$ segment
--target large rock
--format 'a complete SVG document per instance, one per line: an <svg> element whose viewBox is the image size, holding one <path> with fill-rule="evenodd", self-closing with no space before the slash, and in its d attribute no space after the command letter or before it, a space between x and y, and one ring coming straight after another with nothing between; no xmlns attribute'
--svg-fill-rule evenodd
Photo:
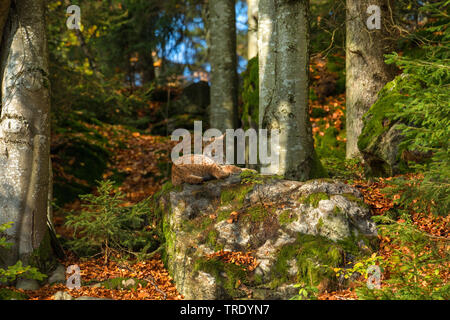
<svg viewBox="0 0 450 320"><path fill-rule="evenodd" d="M59 283L65 283L66 281L66 271L65 267L61 264L58 264L58 265L54 271L53 271L48 279L48 283L50 284Z"/></svg>
<svg viewBox="0 0 450 320"><path fill-rule="evenodd" d="M16 284L16 288L18 289L27 290L38 290L40 287L39 283L37 280L31 279L18 279Z"/></svg>
<svg viewBox="0 0 450 320"><path fill-rule="evenodd" d="M376 228L358 190L341 182L324 180L316 180L302 183L258 176L247 172L243 175L234 175L225 180L212 181L202 185L185 185L175 188L165 188L158 201L158 209L163 218L163 231L166 243L166 254L164 259L180 293L187 299L236 299L243 298L266 299L289 299L299 290L292 286L300 281L309 285L319 285L324 289L333 289L339 283L331 268L345 266L349 261L365 254L362 248L370 248L376 235ZM207 256L220 250L246 253L250 252L259 264L252 272L242 266Z"/></svg>

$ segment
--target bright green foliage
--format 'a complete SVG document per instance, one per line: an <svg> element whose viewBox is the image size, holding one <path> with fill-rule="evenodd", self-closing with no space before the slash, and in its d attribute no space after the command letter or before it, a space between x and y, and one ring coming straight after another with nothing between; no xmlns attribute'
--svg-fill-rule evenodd
<svg viewBox="0 0 450 320"><path fill-rule="evenodd" d="M373 253L370 257L365 258L355 263L349 262L350 268L334 268L333 270L336 274L337 278L342 276L346 279L349 279L353 274L357 273L363 275L366 280L369 275L368 273L369 267L375 265L379 266L383 264L383 258L377 255L377 253ZM381 266L379 271L383 272L384 270Z"/></svg>
<svg viewBox="0 0 450 320"><path fill-rule="evenodd" d="M29 279L42 280L47 276L41 273L40 273L38 269L34 267L30 266L23 266L22 262L18 261L14 266L10 266L6 269L0 268L0 283L8 283L14 281L19 277L25 278ZM5 237L0 237L0 248L10 248L12 244L7 242ZM13 225L11 223L7 223L0 226L0 235Z"/></svg>
<svg viewBox="0 0 450 320"><path fill-rule="evenodd" d="M396 187L393 192L402 192L402 203L411 205L416 211L430 211L437 214L446 215L450 212L450 155L449 151L450 131L450 36L448 29L450 22L444 18L444 12L436 11L434 5L426 8L435 13L435 18L442 18L423 32L432 34L431 38L438 34L439 39L433 39L441 45L424 46L421 58L401 57L393 53L389 57L388 62L397 64L407 76L408 81L403 84L401 89L405 98L396 103L397 111L389 116L395 120L405 119L409 120L400 126L403 132L404 138L403 147L414 152L427 155L432 155L430 160L411 166L418 172L422 172L424 176L423 180L406 180L402 178L395 179L394 183Z"/></svg>
<svg viewBox="0 0 450 320"><path fill-rule="evenodd" d="M126 206L122 192L114 192L113 182L109 181L101 182L96 195L91 194L79 196L84 202L82 211L78 213L70 213L67 217L66 225L74 229L74 237L76 238L68 243L72 250L81 255L97 254L100 253L107 259L112 254L120 253L121 255L132 254L137 257L144 257L148 250L155 249L157 243L154 237L155 232L145 230L145 226L146 222L149 218L149 199L143 201L131 206Z"/></svg>
<svg viewBox="0 0 450 320"><path fill-rule="evenodd" d="M449 150L450 128L450 35L448 28L450 23L444 7L448 6L448 1L435 1L431 3L426 3L418 12L433 19L416 33L411 35L411 40L419 44L414 50L406 50L403 56L394 53L387 56L387 63L394 63L402 70L403 74L387 84L380 94L377 102L364 117L375 117L377 121L370 121L371 126L365 126L358 142L360 150L367 148L371 140L367 138L387 130L394 122L402 134L403 138L397 157L402 157L404 161L415 161L407 163L410 170L423 174L423 179L419 176L412 180L400 177L393 180L392 194L401 194L401 203L419 212L423 211L443 215L447 215L450 211L450 155ZM379 110L375 115L372 110Z"/></svg>
<svg viewBox="0 0 450 320"><path fill-rule="evenodd" d="M387 217L383 216L374 217L374 220L381 224L379 229L381 235L392 239L392 244L395 248L387 260L383 261L377 261L382 269L389 270L389 280L384 280L389 286L382 286L381 289L370 289L364 285L356 291L361 299L414 300L429 300L444 299L448 300L450 297L450 286L442 275L447 271L446 265L449 260L449 253L444 249L447 244L445 239L433 239L427 234L417 229L408 214L402 214L403 223L399 223Z"/></svg>
<svg viewBox="0 0 450 320"><path fill-rule="evenodd" d="M317 287L308 285L303 283L304 284L295 284L294 287L299 288L299 293L290 299L291 300L317 300L318 291L319 291Z"/></svg>

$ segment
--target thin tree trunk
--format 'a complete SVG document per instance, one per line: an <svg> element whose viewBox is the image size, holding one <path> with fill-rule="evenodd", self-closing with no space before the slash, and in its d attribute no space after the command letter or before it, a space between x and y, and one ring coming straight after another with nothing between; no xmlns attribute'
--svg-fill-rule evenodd
<svg viewBox="0 0 450 320"><path fill-rule="evenodd" d="M309 24L308 20L309 4L307 0L294 1L286 0L259 0L259 32L258 39L260 75L260 123L264 129L280 131L280 143L279 147L280 161L278 168L274 167L269 169L272 173L282 175L289 179L302 180L308 179L315 175L315 155L308 109L309 59Z"/></svg>
<svg viewBox="0 0 450 320"><path fill-rule="evenodd" d="M386 83L392 80L395 74L395 68L385 64L384 54L389 53L392 47L391 35L387 21L389 18L389 0L347 0L346 37L346 118L347 143L346 154L347 158L352 158L359 157L360 155L357 145L358 138L361 133L363 124L362 120L363 116L376 101L378 93ZM381 19L381 29L368 30L367 21L371 14L366 12L371 4L380 7Z"/></svg>
<svg viewBox="0 0 450 320"><path fill-rule="evenodd" d="M50 118L50 93L48 75L48 54L46 32L46 0L17 0L10 13L11 28L5 28L7 32L3 48L2 63L2 107L0 127L0 224L13 221L13 227L7 230L8 239L14 246L9 250L4 263L13 264L19 259L28 264L33 251L41 246L47 230L48 191L49 185Z"/></svg>
<svg viewBox="0 0 450 320"><path fill-rule="evenodd" d="M75 29L75 33L80 44L80 46L84 54L88 60L89 65L94 74L98 75L98 69L95 60L88 47L83 34L79 29Z"/></svg>
<svg viewBox="0 0 450 320"><path fill-rule="evenodd" d="M232 129L237 127L237 64L236 41L236 31L235 0L209 0L209 24L211 45L210 50L211 76L211 94L210 117L210 127L220 129L223 133L227 129Z"/></svg>
<svg viewBox="0 0 450 320"><path fill-rule="evenodd" d="M258 4L259 0L247 0L248 8L248 61L258 55L258 51Z"/></svg>
<svg viewBox="0 0 450 320"><path fill-rule="evenodd" d="M156 76L153 58L152 57L151 52L144 52L139 56L140 62L139 60L140 65L142 68L142 84L146 84L150 83L155 80Z"/></svg>

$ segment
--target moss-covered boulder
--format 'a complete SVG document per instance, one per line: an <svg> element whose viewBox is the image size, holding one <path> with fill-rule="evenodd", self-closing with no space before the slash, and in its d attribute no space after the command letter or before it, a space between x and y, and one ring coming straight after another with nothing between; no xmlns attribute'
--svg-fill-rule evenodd
<svg viewBox="0 0 450 320"><path fill-rule="evenodd" d="M370 220L370 214L359 191L345 184L330 180L315 180L303 183L267 177L250 177L246 175L234 175L224 180L211 181L202 185L184 185L176 189L165 188L158 200L157 207L162 217L162 230L166 243L165 262L180 292L188 299L290 299L296 292L295 283L303 283L329 289L337 288L338 280L331 269L345 266L351 261L369 252L376 234L375 224ZM256 264L253 269L238 261L221 259L220 252L241 252L255 259Z"/></svg>

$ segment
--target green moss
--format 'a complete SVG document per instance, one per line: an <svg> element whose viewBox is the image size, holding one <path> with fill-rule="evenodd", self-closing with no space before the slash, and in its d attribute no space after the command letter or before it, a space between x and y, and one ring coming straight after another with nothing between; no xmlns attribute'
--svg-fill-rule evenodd
<svg viewBox="0 0 450 320"><path fill-rule="evenodd" d="M167 267L171 255L174 251L175 242L176 234L171 230L169 222L169 218L170 210L166 211L162 207L161 209L162 204L160 202L160 206L157 207L160 212L160 216L162 221L161 230L162 236L162 240L165 245L164 250L162 254L162 260Z"/></svg>
<svg viewBox="0 0 450 320"><path fill-rule="evenodd" d="M24 293L18 292L10 289L4 288L0 288L0 300L27 300L29 297Z"/></svg>
<svg viewBox="0 0 450 320"><path fill-rule="evenodd" d="M218 285L223 287L228 295L231 297L236 297L242 295L238 288L240 283L248 283L248 273L243 267L221 261L219 258L215 257L211 259L201 258L196 261L194 267L194 272L202 271L208 273L216 279Z"/></svg>
<svg viewBox="0 0 450 320"><path fill-rule="evenodd" d="M336 206L335 206L333 210L333 216L338 216L343 214L344 213L340 207Z"/></svg>
<svg viewBox="0 0 450 320"><path fill-rule="evenodd" d="M219 212L216 219L216 222L220 222L229 218L232 211L230 210L223 210Z"/></svg>
<svg viewBox="0 0 450 320"><path fill-rule="evenodd" d="M392 116L388 116L396 113L398 109L397 104L408 101L408 97L401 92L401 89L405 84L409 87L416 84L408 83L408 77L400 75L386 85L380 92L376 102L363 117L363 128L358 140L358 147L360 151L372 149L374 145L379 144L380 142L381 135L389 129L392 121Z"/></svg>
<svg viewBox="0 0 450 320"><path fill-rule="evenodd" d="M345 193L341 195L343 196L348 200L352 202L356 202L359 206L366 208L368 208L368 205L362 200L354 196L353 194L349 193Z"/></svg>
<svg viewBox="0 0 450 320"><path fill-rule="evenodd" d="M241 117L243 125L244 131L252 127L257 127L259 120L259 73L258 58L256 57L248 60L247 70L243 72L242 77L243 77L242 96L243 108Z"/></svg>
<svg viewBox="0 0 450 320"><path fill-rule="evenodd" d="M241 218L243 222L247 222L249 221L255 223L259 223L264 222L269 215L269 213L265 208L260 205L259 205L249 208L244 214L243 213Z"/></svg>
<svg viewBox="0 0 450 320"><path fill-rule="evenodd" d="M307 196L302 196L296 200L299 202L305 204L310 205L315 208L317 208L321 200L328 200L330 199L327 193L319 192L317 193L313 193Z"/></svg>
<svg viewBox="0 0 450 320"><path fill-rule="evenodd" d="M48 229L38 248L33 251L30 257L30 261L29 262L30 266L38 268L41 272L45 274L50 272L50 270L53 270L57 263L57 261L52 249L51 242L51 237Z"/></svg>
<svg viewBox="0 0 450 320"><path fill-rule="evenodd" d="M217 240L218 234L217 230L210 230L208 234L206 239L206 243L210 245L211 247L215 247L217 244Z"/></svg>
<svg viewBox="0 0 450 320"><path fill-rule="evenodd" d="M274 180L278 180L283 179L283 176L277 175L263 175L257 172L255 172L251 170L244 170L240 175L241 180L241 184L259 184L268 183Z"/></svg>
<svg viewBox="0 0 450 320"><path fill-rule="evenodd" d="M232 203L236 204L238 207L242 207L244 200L245 196L252 190L253 190L253 185L236 185L238 186L233 186L224 188L221 192L221 204L224 205Z"/></svg>
<svg viewBox="0 0 450 320"><path fill-rule="evenodd" d="M323 217L319 218L316 228L317 228L317 231L321 230L323 227L324 223L322 218Z"/></svg>
<svg viewBox="0 0 450 320"><path fill-rule="evenodd" d="M314 149L312 156L311 166L311 170L309 176L310 179L312 179L328 177L328 174L324 168L315 150Z"/></svg>
<svg viewBox="0 0 450 320"><path fill-rule="evenodd" d="M340 247L342 247L344 251L348 254L352 254L357 259L364 257L367 253L362 251L358 244L358 243L363 242L366 247L367 247L369 251L373 251L377 249L379 242L378 237L369 238L359 234L352 233L351 237L337 241Z"/></svg>
<svg viewBox="0 0 450 320"><path fill-rule="evenodd" d="M175 187L170 180L168 181L162 185L161 190L154 195L154 198L157 199L163 195L167 194L171 191L178 191L176 192L182 191L183 187L180 185Z"/></svg>
<svg viewBox="0 0 450 320"><path fill-rule="evenodd" d="M331 281L336 281L332 268L340 266L343 262L343 251L341 247L332 241L320 236L304 235L299 235L295 243L289 244L282 247L277 256L277 261L272 269L272 279L271 286L275 287L288 281L294 281L314 286L318 285L323 279L328 279ZM296 276L293 278L289 275L290 261L295 261L298 270Z"/></svg>
<svg viewBox="0 0 450 320"><path fill-rule="evenodd" d="M290 210L284 210L279 216L279 221L280 225L284 225L289 224L296 220L296 216L292 214L292 211Z"/></svg>
<svg viewBox="0 0 450 320"><path fill-rule="evenodd" d="M253 284L256 286L262 285L264 283L264 279L262 275L258 274L254 274L253 279Z"/></svg>

